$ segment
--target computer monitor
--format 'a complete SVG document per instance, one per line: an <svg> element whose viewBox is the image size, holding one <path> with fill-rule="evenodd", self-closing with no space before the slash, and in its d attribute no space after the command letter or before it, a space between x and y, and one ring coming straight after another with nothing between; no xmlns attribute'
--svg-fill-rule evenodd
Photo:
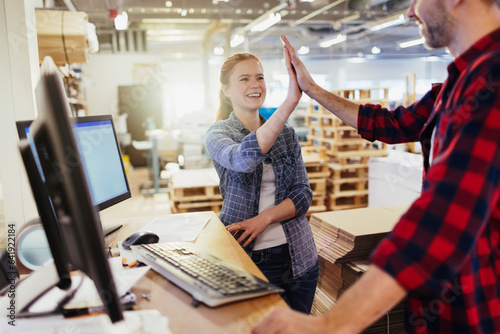
<svg viewBox="0 0 500 334"><path fill-rule="evenodd" d="M27 139L22 139L19 144L21 154L29 180L38 211L47 239L52 255L53 253L54 262L59 278L58 288L66 290L71 287L71 281L69 269L69 262L67 258L67 251L63 241L53 207L41 173L39 163L37 163L33 154L30 143Z"/></svg>
<svg viewBox="0 0 500 334"><path fill-rule="evenodd" d="M91 193L94 205L101 211L126 199L130 198L131 194L128 182L114 125L111 115L100 115L98 116L92 116L80 117L72 119L76 141L83 156L84 170L90 185Z"/></svg>
<svg viewBox="0 0 500 334"><path fill-rule="evenodd" d="M114 125L111 115L93 116L79 117L71 119L76 140L82 154L82 159L84 163L84 170L88 180L90 187L93 203L99 211L103 210L122 201L131 197L131 193L121 154L120 147L118 142ZM31 120L17 121L16 124L20 139L26 139L30 142L35 160L39 167L39 160L30 131Z"/></svg>
<svg viewBox="0 0 500 334"><path fill-rule="evenodd" d="M66 246L69 263L86 274L94 283L99 294L104 307L112 322L123 320L123 315L119 299L113 279L105 250L103 234L97 214L96 209L93 204L79 148L76 142L69 116L70 108L65 93L62 80L57 68L50 57L45 57L41 70L41 77L36 89L36 99L39 115L37 119L31 125L30 129L43 172L46 188L50 197L63 241Z"/></svg>

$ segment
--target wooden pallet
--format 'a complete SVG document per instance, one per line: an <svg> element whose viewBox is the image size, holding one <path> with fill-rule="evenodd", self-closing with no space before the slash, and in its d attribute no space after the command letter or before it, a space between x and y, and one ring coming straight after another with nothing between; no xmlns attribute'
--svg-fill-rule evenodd
<svg viewBox="0 0 500 334"><path fill-rule="evenodd" d="M362 191L358 191L344 192L340 195L336 194L328 194L328 207L331 211L351 209L358 208L367 207L368 203L368 190L364 190Z"/></svg>
<svg viewBox="0 0 500 334"><path fill-rule="evenodd" d="M170 197L172 201L177 202L184 202L201 201L206 200L204 201L223 199L218 185L212 185L210 186L204 186L184 188L175 188L170 185Z"/></svg>
<svg viewBox="0 0 500 334"><path fill-rule="evenodd" d="M313 191L313 196L321 196L326 194L326 178L319 178L317 179L309 179L310 186L312 191Z"/></svg>
<svg viewBox="0 0 500 334"><path fill-rule="evenodd" d="M214 211L218 215L219 215L223 201L204 201L200 202L173 203L172 207L172 213L183 213L203 211Z"/></svg>
<svg viewBox="0 0 500 334"><path fill-rule="evenodd" d="M326 163L327 162L319 162L315 163L306 163L305 165L307 174L308 174L309 179L324 178L329 177L330 175L330 171Z"/></svg>
<svg viewBox="0 0 500 334"><path fill-rule="evenodd" d="M375 101L382 100L388 100L389 96L389 88L372 88L370 89L348 89L336 90L332 91L332 93L351 100L358 101L363 101L367 100L370 101L377 100Z"/></svg>
<svg viewBox="0 0 500 334"><path fill-rule="evenodd" d="M301 143L301 152L303 159L304 163L311 163L324 162L326 161L328 157L326 153L326 147L320 146L310 146L304 143Z"/></svg>
<svg viewBox="0 0 500 334"><path fill-rule="evenodd" d="M350 193L354 191L363 191L368 190L368 177L362 177L358 178L354 178L334 179L326 178L327 188L327 192L330 194L341 195L346 193Z"/></svg>
<svg viewBox="0 0 500 334"><path fill-rule="evenodd" d="M367 159L366 157L363 159L354 160L356 163L345 163L349 161L347 159L344 164L338 163L331 163L327 164L328 168L330 172L329 178L333 180L345 179L358 178L368 178L368 169L369 165L366 161Z"/></svg>
<svg viewBox="0 0 500 334"><path fill-rule="evenodd" d="M319 137L336 140L340 141L346 139L361 138L357 130L349 126L340 126L336 127L324 126L320 126L311 125L309 128L309 135L315 137Z"/></svg>
<svg viewBox="0 0 500 334"><path fill-rule="evenodd" d="M307 135L306 137L309 143L314 145L326 147L326 152L329 156L333 155L335 156L342 152L354 152L356 153L368 150L370 149L371 143L363 139L359 138L347 139L339 141L334 139L325 138L316 136Z"/></svg>
<svg viewBox="0 0 500 334"><path fill-rule="evenodd" d="M336 116L331 113L327 112L310 113L306 112L304 116L304 121L306 126L321 126L332 127L349 126L341 120Z"/></svg>

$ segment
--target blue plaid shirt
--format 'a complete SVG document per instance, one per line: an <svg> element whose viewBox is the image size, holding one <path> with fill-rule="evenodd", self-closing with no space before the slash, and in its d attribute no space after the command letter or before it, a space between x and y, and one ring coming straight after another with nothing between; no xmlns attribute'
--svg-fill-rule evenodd
<svg viewBox="0 0 500 334"><path fill-rule="evenodd" d="M289 247L294 277L299 277L306 273L317 261L317 252L310 226L305 215L312 202L312 193L302 156L299 141L293 128L287 125L284 126L271 149L267 154L262 154L256 138L256 133L245 128L235 115L231 113L228 119L214 123L209 129L206 136L206 145L220 179L220 190L224 200L219 218L226 226L249 219L258 215L262 174L262 163L272 164L276 178L276 188L275 201L276 205L289 198L293 201L296 209L296 216L281 223L285 233ZM253 242L244 249L251 253Z"/></svg>

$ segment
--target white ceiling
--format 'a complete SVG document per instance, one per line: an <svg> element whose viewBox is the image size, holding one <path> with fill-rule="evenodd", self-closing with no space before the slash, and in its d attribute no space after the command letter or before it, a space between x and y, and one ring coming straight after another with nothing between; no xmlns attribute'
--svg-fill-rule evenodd
<svg viewBox="0 0 500 334"><path fill-rule="evenodd" d="M269 11L280 5L281 21L263 32L246 32L248 42L228 51L232 53L247 50L263 57L274 57L282 53L279 35L284 32L296 48L307 46L310 50L308 57L327 58L339 58L365 56L373 57L371 50L375 46L382 50L376 57L383 58L437 56L446 55L444 50L427 50L421 45L402 49L398 47L398 42L419 38L418 27L411 21L377 31L370 30L374 25L405 13L412 0L315 0L310 2L302 0L102 0L44 0L45 5L55 9L84 11L88 14L90 22L96 25L101 50L108 52L119 52L123 50L182 54L187 57L193 56L198 57L204 52L211 53L216 46L229 48L228 42L230 38ZM110 10L127 11L129 21L129 32L120 36L114 28L113 21L110 17ZM319 42L340 33L348 36L345 42L326 48L319 47ZM124 47L124 41L134 46Z"/></svg>

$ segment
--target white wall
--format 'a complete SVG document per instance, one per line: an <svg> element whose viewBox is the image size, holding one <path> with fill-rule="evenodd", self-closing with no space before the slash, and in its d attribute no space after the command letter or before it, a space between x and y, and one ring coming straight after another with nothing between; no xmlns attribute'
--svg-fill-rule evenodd
<svg viewBox="0 0 500 334"><path fill-rule="evenodd" d="M17 146L18 139L15 121L25 119L33 119L35 114L34 93L33 89L39 76L37 42L36 37L34 5L32 0L18 1L0 0L0 100L2 104L2 109L0 113L0 181L2 185L6 224L17 223L17 230L28 220L37 216L37 212Z"/></svg>

